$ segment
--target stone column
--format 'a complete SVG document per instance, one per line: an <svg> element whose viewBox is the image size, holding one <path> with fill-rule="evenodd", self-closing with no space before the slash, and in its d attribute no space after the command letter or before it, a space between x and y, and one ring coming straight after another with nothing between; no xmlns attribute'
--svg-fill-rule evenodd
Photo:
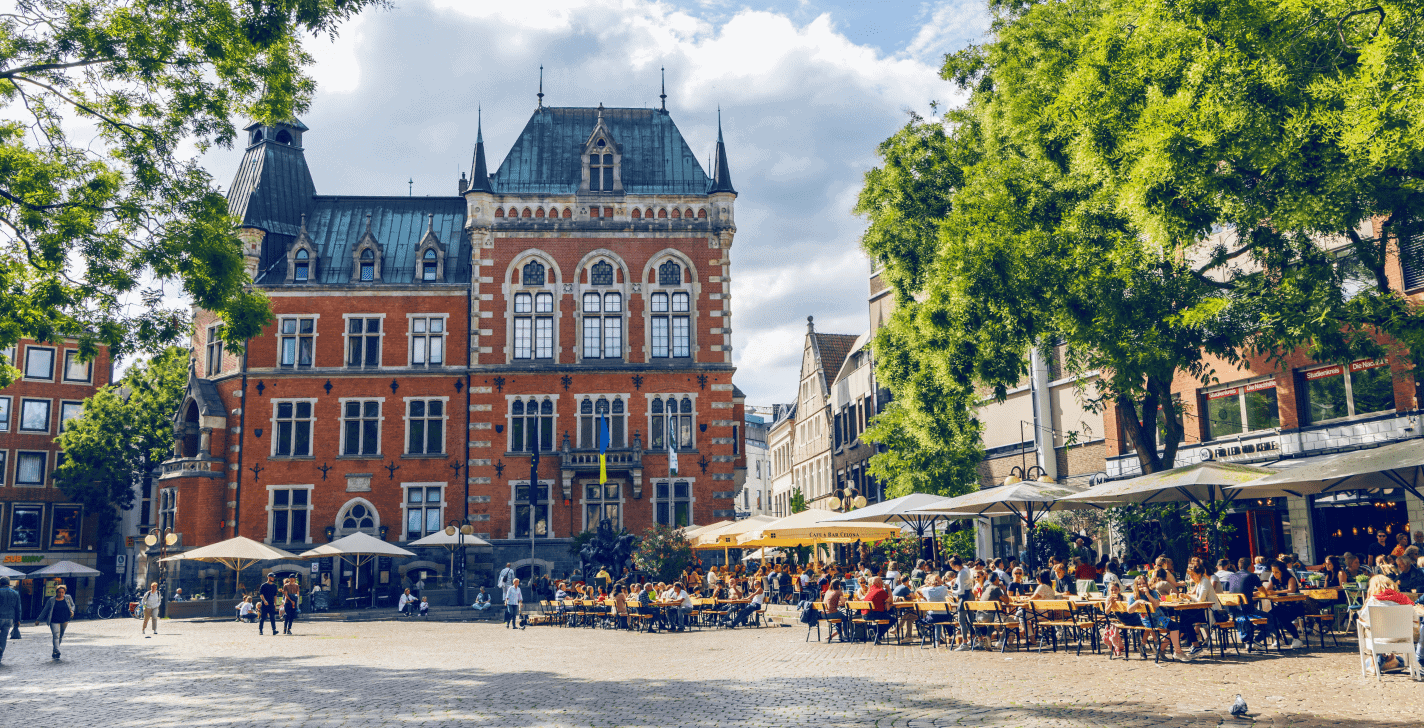
<svg viewBox="0 0 1424 728"><path fill-rule="evenodd" d="M209 427L200 427L200 435L199 454L210 456L216 456L211 451L211 439L213 428Z"/></svg>

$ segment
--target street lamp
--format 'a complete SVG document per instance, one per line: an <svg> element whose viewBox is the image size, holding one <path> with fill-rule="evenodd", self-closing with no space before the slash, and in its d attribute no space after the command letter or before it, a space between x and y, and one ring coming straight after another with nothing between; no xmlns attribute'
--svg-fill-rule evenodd
<svg viewBox="0 0 1424 728"><path fill-rule="evenodd" d="M465 537L473 535L473 526L467 523L462 519L454 519L449 521L444 531L447 537L459 536L458 546L452 555L452 570L455 580L455 585L457 592L457 600L458 604L464 604L466 599L465 584Z"/></svg>
<svg viewBox="0 0 1424 728"><path fill-rule="evenodd" d="M166 560L168 547L177 543L177 535L170 529L164 529L154 528L144 539L146 545L151 548L157 546L159 550L158 564L159 568L159 591L166 596L161 604L160 616L166 616L167 592L166 588L167 566Z"/></svg>

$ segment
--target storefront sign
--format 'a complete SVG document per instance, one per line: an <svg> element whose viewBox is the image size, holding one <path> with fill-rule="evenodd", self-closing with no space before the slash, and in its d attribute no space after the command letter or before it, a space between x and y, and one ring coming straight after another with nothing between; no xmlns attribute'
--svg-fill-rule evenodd
<svg viewBox="0 0 1424 728"><path fill-rule="evenodd" d="M1273 380L1267 380L1246 385L1245 391L1249 393L1269 389L1274 389L1277 383Z"/></svg>
<svg viewBox="0 0 1424 728"><path fill-rule="evenodd" d="M1343 372L1342 367L1336 366L1326 367L1312 370L1305 372L1305 377L1308 381L1327 377L1340 376Z"/></svg>
<svg viewBox="0 0 1424 728"><path fill-rule="evenodd" d="M43 563L46 557L42 555L27 555L14 554L3 556L3 563L9 564L13 563L20 564L36 564Z"/></svg>
<svg viewBox="0 0 1424 728"><path fill-rule="evenodd" d="M1228 397L1233 397L1238 395L1241 389L1239 388L1231 388L1208 393L1207 398L1211 400Z"/></svg>
<svg viewBox="0 0 1424 728"><path fill-rule="evenodd" d="M1351 363L1349 371L1354 372L1387 366L1389 363L1387 359L1375 359L1373 360L1364 360Z"/></svg>

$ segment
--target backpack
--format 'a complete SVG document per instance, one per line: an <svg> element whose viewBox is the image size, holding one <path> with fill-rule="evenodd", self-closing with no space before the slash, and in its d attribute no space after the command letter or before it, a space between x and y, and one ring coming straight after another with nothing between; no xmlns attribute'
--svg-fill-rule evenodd
<svg viewBox="0 0 1424 728"><path fill-rule="evenodd" d="M797 605L800 612L799 621L810 626L815 626L820 620L822 616L821 612L815 607L815 603L809 600L804 600Z"/></svg>

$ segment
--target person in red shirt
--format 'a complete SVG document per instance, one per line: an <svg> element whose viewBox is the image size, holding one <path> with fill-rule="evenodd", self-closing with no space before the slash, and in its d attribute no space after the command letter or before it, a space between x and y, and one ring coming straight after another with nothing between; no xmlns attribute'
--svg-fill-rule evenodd
<svg viewBox="0 0 1424 728"><path fill-rule="evenodd" d="M871 584L865 595L865 600L870 602L872 609L863 611L866 618L872 620L880 619L891 620L891 615L889 610L890 600L890 595L884 588L883 578L877 576L871 580ZM882 625L877 625L877 629L882 636L889 627L889 623Z"/></svg>

